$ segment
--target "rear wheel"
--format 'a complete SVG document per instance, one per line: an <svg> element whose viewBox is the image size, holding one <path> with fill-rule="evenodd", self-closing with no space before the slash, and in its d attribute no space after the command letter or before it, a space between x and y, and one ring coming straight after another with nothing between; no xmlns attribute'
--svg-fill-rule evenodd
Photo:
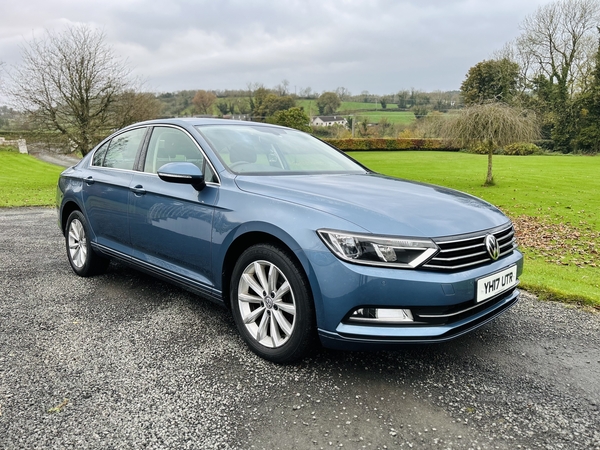
<svg viewBox="0 0 600 450"><path fill-rule="evenodd" d="M65 241L68 259L73 270L77 275L84 277L102 273L106 270L109 264L109 259L103 257L94 252L89 241L89 230L87 221L82 213L76 210L69 215L66 225Z"/></svg>
<svg viewBox="0 0 600 450"><path fill-rule="evenodd" d="M294 361L302 358L313 344L315 334L313 301L306 278L301 268L287 253L272 245L262 244L248 248L239 258L233 270L230 296L233 315L239 332L248 345L256 354L270 361L281 363Z"/></svg>

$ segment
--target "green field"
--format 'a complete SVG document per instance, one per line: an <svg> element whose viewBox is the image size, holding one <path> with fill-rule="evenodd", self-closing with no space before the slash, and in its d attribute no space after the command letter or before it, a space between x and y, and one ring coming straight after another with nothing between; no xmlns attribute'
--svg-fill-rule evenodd
<svg viewBox="0 0 600 450"><path fill-rule="evenodd" d="M10 151L0 150L0 185L0 207L33 206L50 206L55 204L56 186L59 174L64 170L64 168L40 161L31 156Z"/></svg>
<svg viewBox="0 0 600 450"><path fill-rule="evenodd" d="M515 221L520 245L526 256L525 272L522 278L522 286L544 298L565 300L600 306L600 195L600 158L577 156L494 156L494 170L495 186L483 187L487 165L487 156L461 153L427 152L354 152L350 155L375 171L398 177L432 183L457 189L481 197L498 206Z"/></svg>
<svg viewBox="0 0 600 450"><path fill-rule="evenodd" d="M386 118L390 124L410 124L416 120L412 111L401 111L397 110L395 105L388 105L388 109L383 110L380 104L356 102L343 102L335 115L345 116L354 115L360 117L367 117L369 123L378 123L382 118ZM303 107L307 114L311 116L318 115L318 110L315 100L298 100L297 105ZM377 110L374 109L377 105Z"/></svg>

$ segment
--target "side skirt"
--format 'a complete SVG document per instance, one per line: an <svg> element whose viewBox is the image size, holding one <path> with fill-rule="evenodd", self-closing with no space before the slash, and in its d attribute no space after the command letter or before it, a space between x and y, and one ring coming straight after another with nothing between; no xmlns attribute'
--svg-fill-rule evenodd
<svg viewBox="0 0 600 450"><path fill-rule="evenodd" d="M92 247L98 252L106 256L120 261L140 271L156 277L173 284L210 300L224 307L225 307L223 299L222 292L191 279L151 264L96 243L92 243Z"/></svg>

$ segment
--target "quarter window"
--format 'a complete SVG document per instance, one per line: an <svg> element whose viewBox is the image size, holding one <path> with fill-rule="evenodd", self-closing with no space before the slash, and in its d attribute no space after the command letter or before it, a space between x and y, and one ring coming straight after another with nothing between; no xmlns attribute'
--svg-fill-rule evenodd
<svg viewBox="0 0 600 450"><path fill-rule="evenodd" d="M102 166L103 164L106 153L109 147L110 141L102 145L95 153L93 157L92 165L95 166Z"/></svg>
<svg viewBox="0 0 600 450"><path fill-rule="evenodd" d="M128 170L133 170L136 156L145 134L147 128L143 127L128 131L113 138L110 142L102 161L97 161L101 164L96 164L96 156L95 154L93 164L109 168L114 168ZM104 145L97 153L104 152ZM99 155L98 160L102 159Z"/></svg>

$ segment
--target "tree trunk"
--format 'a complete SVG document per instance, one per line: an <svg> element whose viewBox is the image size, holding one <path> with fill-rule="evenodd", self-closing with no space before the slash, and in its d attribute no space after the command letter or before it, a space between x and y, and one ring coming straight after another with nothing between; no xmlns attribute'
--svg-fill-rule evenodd
<svg viewBox="0 0 600 450"><path fill-rule="evenodd" d="M485 183L486 187L494 184L493 180L492 167L492 160L494 147L493 143L488 143L488 166L487 175Z"/></svg>

